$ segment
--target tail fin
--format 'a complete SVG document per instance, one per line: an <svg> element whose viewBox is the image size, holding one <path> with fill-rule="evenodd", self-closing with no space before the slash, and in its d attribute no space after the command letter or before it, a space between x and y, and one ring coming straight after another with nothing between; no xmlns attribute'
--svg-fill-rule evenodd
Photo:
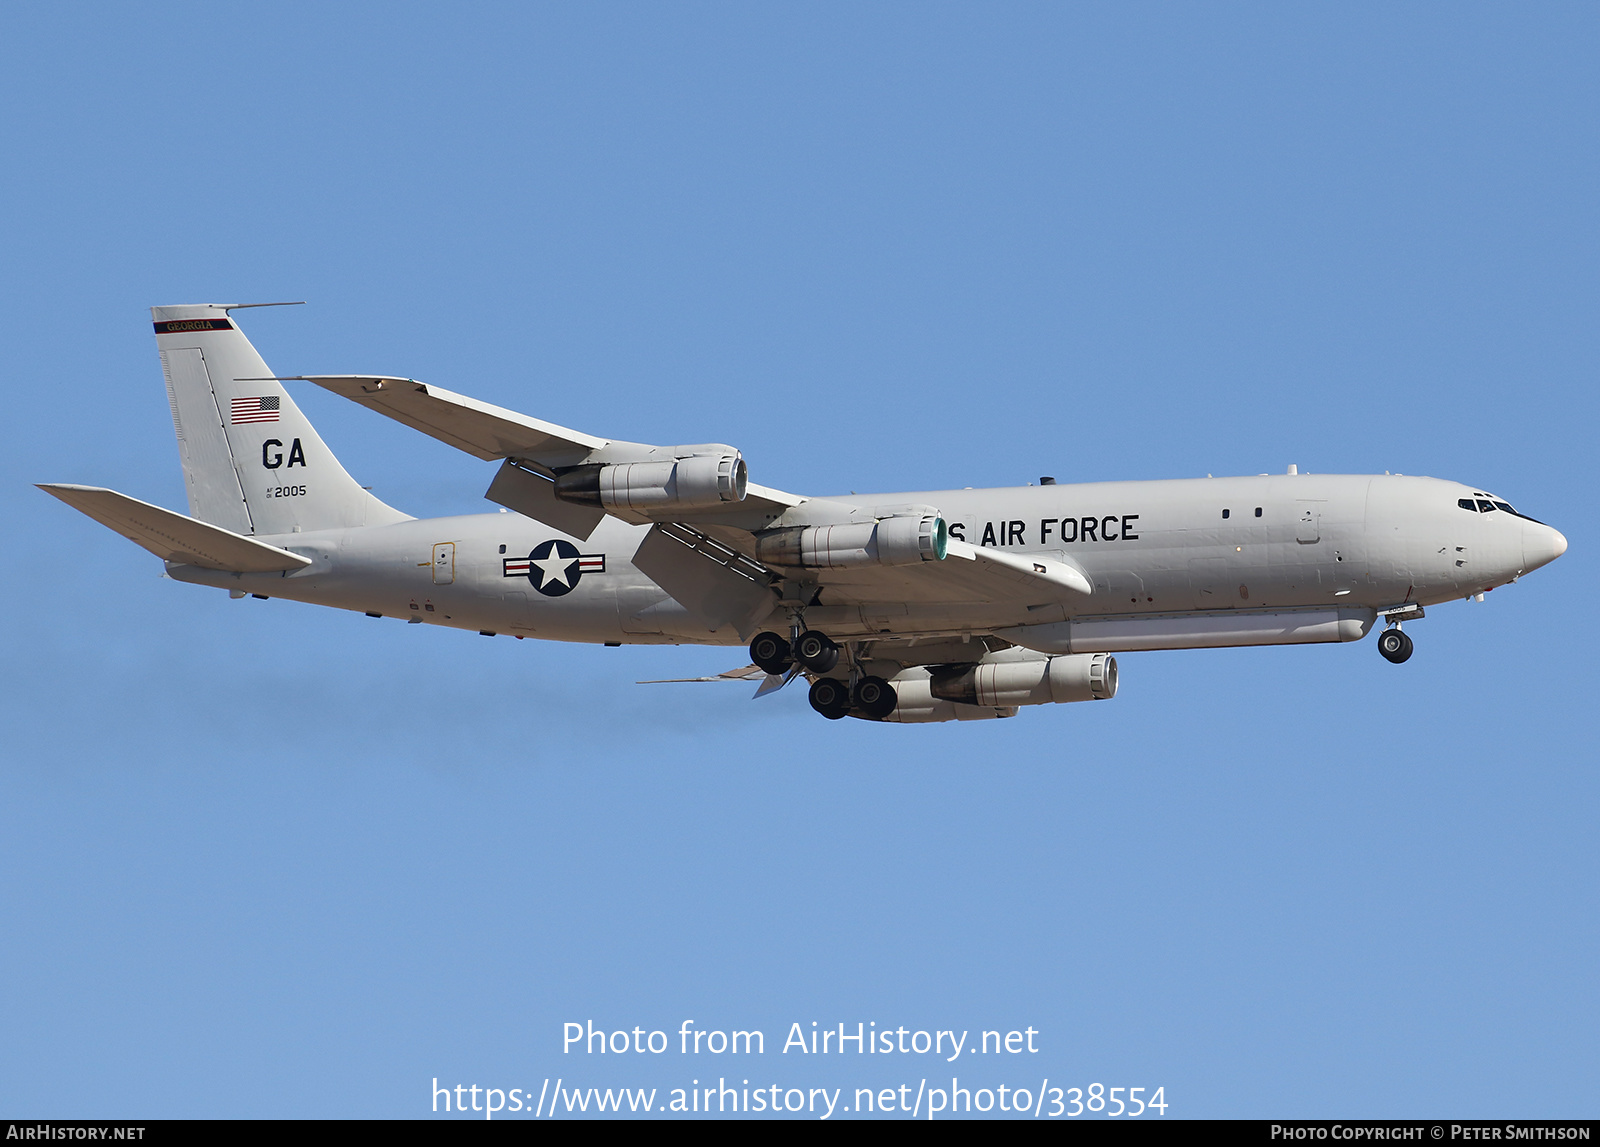
<svg viewBox="0 0 1600 1147"><path fill-rule="evenodd" d="M191 516L242 535L275 534L397 522L408 517L369 494L346 472L234 322L226 305L206 304L151 308L185 479Z"/></svg>

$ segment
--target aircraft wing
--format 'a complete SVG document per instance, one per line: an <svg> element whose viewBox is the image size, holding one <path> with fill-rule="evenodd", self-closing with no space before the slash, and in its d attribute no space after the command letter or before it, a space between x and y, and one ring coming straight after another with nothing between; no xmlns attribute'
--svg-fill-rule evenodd
<svg viewBox="0 0 1600 1147"><path fill-rule="evenodd" d="M582 462L591 452L611 444L607 440L556 425L415 380L372 375L339 375L331 376L293 376L295 380L311 382L485 460L513 458L545 471Z"/></svg>
<svg viewBox="0 0 1600 1147"><path fill-rule="evenodd" d="M827 604L936 603L1025 603L1037 605L1068 601L1092 593L1092 582L1080 568L1063 555L1019 554L950 540L945 560L893 566L862 566L811 572L823 590L822 601Z"/></svg>
<svg viewBox="0 0 1600 1147"><path fill-rule="evenodd" d="M495 502L579 538L588 538L607 512L628 522L657 524L635 564L716 629L732 620L743 630L746 618L770 609L769 582L789 571L772 567L763 574L753 536L812 499L749 483L744 499L688 509L599 508L557 499L552 479L559 469L597 462L626 462L670 456L676 449L605 439L552 424L415 380L370 375L298 376L485 460L505 460L485 496ZM951 540L944 561L808 571L805 577L826 589L824 600L841 603L1051 601L1092 592L1090 580L1064 556L1019 555ZM718 547L747 560L741 564Z"/></svg>
<svg viewBox="0 0 1600 1147"><path fill-rule="evenodd" d="M602 438L559 426L412 379L367 375L326 375L322 376L290 376L290 380L309 381L484 460L505 459L516 469L551 479L556 470L593 461L633 461L657 453L659 447ZM502 501L491 487L491 499L579 537L587 537L601 516L582 507L556 505L552 492L523 480L504 466L496 486L515 486L514 501ZM758 528L804 499L750 483L744 501L700 510L682 520L750 522ZM615 516L641 523L656 520L655 516L622 512ZM524 508L538 504L540 513Z"/></svg>
<svg viewBox="0 0 1600 1147"><path fill-rule="evenodd" d="M199 520L158 507L106 488L61 484L42 484L38 487L169 562L237 573L286 571L312 564L309 558Z"/></svg>
<svg viewBox="0 0 1600 1147"><path fill-rule="evenodd" d="M968 543L952 540L947 546L947 557L972 561L986 567L980 576L1035 590L1043 584L1085 595L1093 594L1093 586L1088 576L1076 563L1042 554L1016 554L988 547L974 546Z"/></svg>

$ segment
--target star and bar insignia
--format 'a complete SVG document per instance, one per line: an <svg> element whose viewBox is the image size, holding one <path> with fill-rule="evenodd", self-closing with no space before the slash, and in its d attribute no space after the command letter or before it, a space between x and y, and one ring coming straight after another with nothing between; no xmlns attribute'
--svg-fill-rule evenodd
<svg viewBox="0 0 1600 1147"><path fill-rule="evenodd" d="M562 596L574 589L583 573L605 573L605 554L580 554L576 546L561 540L552 540L538 545L524 558L503 558L503 577L527 577L537 591L547 596Z"/></svg>

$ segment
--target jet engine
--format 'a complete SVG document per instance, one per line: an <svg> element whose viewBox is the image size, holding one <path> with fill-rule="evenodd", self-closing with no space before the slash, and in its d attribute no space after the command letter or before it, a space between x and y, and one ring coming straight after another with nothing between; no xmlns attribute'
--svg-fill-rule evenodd
<svg viewBox="0 0 1600 1147"><path fill-rule="evenodd" d="M669 461L649 461L608 464L586 464L557 472L554 495L567 502L604 508L643 511L709 508L723 503L744 501L747 487L747 465L738 451L730 447L673 448L681 451L701 450L716 451L686 456Z"/></svg>
<svg viewBox="0 0 1600 1147"><path fill-rule="evenodd" d="M1006 650L975 664L906 669L891 679L898 703L884 720L899 723L920 723L1012 717L1024 705L1110 699L1116 695L1118 674L1115 658L1106 654L1079 654L1040 658L1019 650Z"/></svg>
<svg viewBox="0 0 1600 1147"><path fill-rule="evenodd" d="M995 708L957 704L934 697L931 692L929 671L922 667L915 667L895 676L891 682L896 695L896 707L882 720L892 723L930 723L989 719L1016 716L1016 707Z"/></svg>
<svg viewBox="0 0 1600 1147"><path fill-rule="evenodd" d="M946 667L932 672L929 691L935 698L964 704L996 707L1111 699L1117 691L1117 668L1115 658L1106 654L1079 654L1027 660L983 661L973 665Z"/></svg>
<svg viewBox="0 0 1600 1147"><path fill-rule="evenodd" d="M931 513L920 515L893 515L874 522L834 525L786 527L763 532L756 537L757 559L769 565L817 569L874 565L897 566L945 559L948 537L947 524L941 516Z"/></svg>

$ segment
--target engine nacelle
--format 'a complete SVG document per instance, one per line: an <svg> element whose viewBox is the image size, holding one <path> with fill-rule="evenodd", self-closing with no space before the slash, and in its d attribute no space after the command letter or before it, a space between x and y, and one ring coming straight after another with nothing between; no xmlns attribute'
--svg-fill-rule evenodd
<svg viewBox="0 0 1600 1147"><path fill-rule="evenodd" d="M973 665L947 667L933 671L928 685L933 698L956 703L986 707L1002 707L1108 699L1116 695L1118 678L1115 658L1104 653L1063 655L1043 659L983 661Z"/></svg>
<svg viewBox="0 0 1600 1147"><path fill-rule="evenodd" d="M705 508L744 500L747 487L747 466L739 452L725 447L725 452L690 456L674 460L584 465L558 472L555 481L555 496L564 501L610 509L644 511Z"/></svg>
<svg viewBox="0 0 1600 1147"><path fill-rule="evenodd" d="M936 697L931 693L929 671L922 667L914 667L897 674L890 682L896 693L896 707L882 720L892 723L930 723L992 719L1016 716L1016 707L980 707L954 703Z"/></svg>
<svg viewBox="0 0 1600 1147"><path fill-rule="evenodd" d="M756 558L770 565L816 569L877 565L893 566L945 559L949 531L944 519L936 514L890 516L879 521L838 525L785 527L756 535Z"/></svg>

